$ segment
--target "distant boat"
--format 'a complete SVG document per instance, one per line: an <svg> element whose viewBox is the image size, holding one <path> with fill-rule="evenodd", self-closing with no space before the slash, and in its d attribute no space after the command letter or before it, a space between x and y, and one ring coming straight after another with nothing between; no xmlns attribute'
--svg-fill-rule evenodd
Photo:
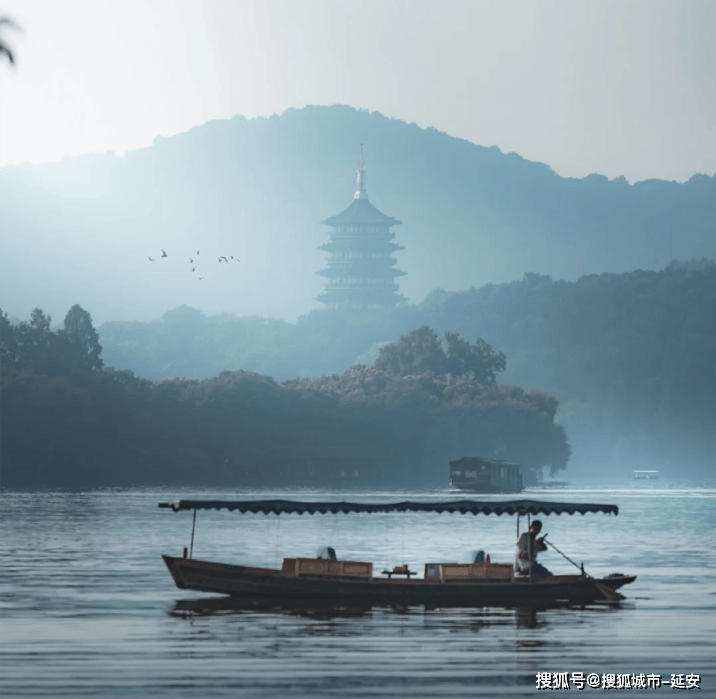
<svg viewBox="0 0 716 699"><path fill-rule="evenodd" d="M658 479L659 475L659 470L633 470L633 479L644 480L653 480Z"/></svg>
<svg viewBox="0 0 716 699"><path fill-rule="evenodd" d="M510 462L473 457L465 457L458 460L449 462L450 468L450 487L458 489L486 493L500 493L521 492L524 488L521 471L519 466Z"/></svg>
<svg viewBox="0 0 716 699"><path fill-rule="evenodd" d="M551 480L547 481L538 482L534 487L565 487L570 485L570 483L565 481L557 480Z"/></svg>

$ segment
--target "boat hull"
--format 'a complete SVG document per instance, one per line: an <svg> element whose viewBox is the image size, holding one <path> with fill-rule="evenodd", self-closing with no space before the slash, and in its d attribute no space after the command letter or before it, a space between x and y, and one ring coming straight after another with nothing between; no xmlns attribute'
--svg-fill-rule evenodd
<svg viewBox="0 0 716 699"><path fill-rule="evenodd" d="M606 599L601 585L613 590L636 580L635 576L615 576L595 581L582 575L521 578L505 580L476 579L460 580L353 578L348 576L320 575L290 576L278 570L240 566L167 556L162 556L178 588L243 597L259 597L371 602L376 603L459 604L478 606L573 602L586 602Z"/></svg>

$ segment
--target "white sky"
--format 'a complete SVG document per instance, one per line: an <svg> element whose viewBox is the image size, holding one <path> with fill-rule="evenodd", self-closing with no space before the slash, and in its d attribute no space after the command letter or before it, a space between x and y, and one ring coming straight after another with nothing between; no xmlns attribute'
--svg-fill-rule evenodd
<svg viewBox="0 0 716 699"><path fill-rule="evenodd" d="M17 67L0 60L0 164L57 160L64 156L112 150L118 153L149 145L156 135L170 136L215 118L266 116L309 104L347 104L435 128L484 146L493 145L551 165L560 175L580 177L596 172L633 181L650 178L685 180L695 173L716 174L716 2L709 0L490 1L444 0L254 0L1 0L0 15L15 19L22 31L0 26L3 39L16 53Z"/></svg>

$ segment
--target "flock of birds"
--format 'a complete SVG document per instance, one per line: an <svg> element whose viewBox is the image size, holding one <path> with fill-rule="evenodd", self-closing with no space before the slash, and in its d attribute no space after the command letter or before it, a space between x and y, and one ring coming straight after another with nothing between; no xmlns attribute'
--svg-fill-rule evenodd
<svg viewBox="0 0 716 699"><path fill-rule="evenodd" d="M232 261L240 262L240 259L229 256L230 259L223 255L218 257L218 262L220 263L224 262L228 264ZM165 250L161 249L161 258L165 258L169 257ZM153 258L150 256L148 256L148 260L153 263L158 258ZM189 264L194 265L194 259L191 257L189 257ZM197 267L192 266L191 271L192 273L196 271ZM198 276L199 281L203 280L206 277ZM200 256L200 251L197 249L196 256Z"/></svg>

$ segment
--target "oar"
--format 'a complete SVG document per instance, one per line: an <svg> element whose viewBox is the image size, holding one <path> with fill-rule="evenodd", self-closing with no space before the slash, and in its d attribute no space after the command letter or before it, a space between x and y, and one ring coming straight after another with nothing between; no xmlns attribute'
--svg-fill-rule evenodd
<svg viewBox="0 0 716 699"><path fill-rule="evenodd" d="M553 548L571 563L581 570L582 574L589 579L606 599L610 601L619 601L626 600L627 598L604 584L599 582L585 572L583 566L579 566L570 558L544 537L542 537L542 540Z"/></svg>

